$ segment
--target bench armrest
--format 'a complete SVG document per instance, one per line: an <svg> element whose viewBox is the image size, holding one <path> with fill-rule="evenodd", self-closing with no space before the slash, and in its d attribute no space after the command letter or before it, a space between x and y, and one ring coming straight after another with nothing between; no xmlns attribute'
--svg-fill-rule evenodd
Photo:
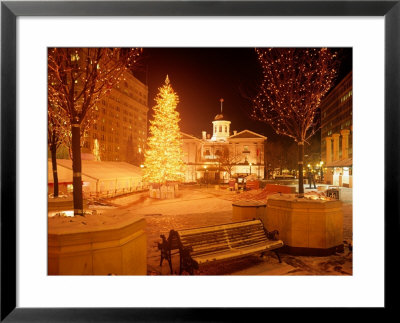
<svg viewBox="0 0 400 323"><path fill-rule="evenodd" d="M158 249L161 250L167 250L168 248L168 242L165 236L166 235L160 235L160 237L162 240L161 244L160 242L156 243L158 244Z"/></svg>
<svg viewBox="0 0 400 323"><path fill-rule="evenodd" d="M269 240L273 240L275 241L279 240L279 232L278 230L268 231L266 230L267 237Z"/></svg>

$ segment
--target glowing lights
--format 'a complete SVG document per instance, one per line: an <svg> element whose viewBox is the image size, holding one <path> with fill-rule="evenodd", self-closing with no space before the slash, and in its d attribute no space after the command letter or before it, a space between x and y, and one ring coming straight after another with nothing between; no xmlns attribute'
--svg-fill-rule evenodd
<svg viewBox="0 0 400 323"><path fill-rule="evenodd" d="M183 143L178 122L180 121L179 114L175 109L179 101L178 95L174 92L167 75L164 85L160 88L155 100L157 104L153 107L154 113L154 118L150 122L150 126L149 131L150 135L147 142L148 148L145 153L144 172L144 178L147 182L152 183L164 184L169 181L180 181L184 179L183 147Z"/></svg>
<svg viewBox="0 0 400 323"><path fill-rule="evenodd" d="M94 144L93 153L95 161L100 161L100 151L98 141L96 138L94 141Z"/></svg>
<svg viewBox="0 0 400 323"><path fill-rule="evenodd" d="M80 149L85 133L98 117L95 107L98 101L123 79L123 74L132 64L140 53L141 49L111 48L48 48L48 108L56 108L63 113L64 125L71 130L67 132L67 144L70 148L70 154L73 161L73 173L81 174L81 153ZM81 180L81 175L77 175L73 179L76 185L74 191L74 209L77 215L83 215L83 204Z"/></svg>
<svg viewBox="0 0 400 323"><path fill-rule="evenodd" d="M278 48L255 49L263 71L263 81L257 96L253 101L253 117L271 125L277 133L292 137L296 142L307 141L318 129L316 119L320 101L332 86L337 73L338 60L334 58L336 54L325 48L313 48L309 49L301 48L296 49Z"/></svg>
<svg viewBox="0 0 400 323"><path fill-rule="evenodd" d="M293 49L283 48L271 48L267 49L255 49L262 68L263 80L259 92L253 102L252 118L268 123L274 129L276 133L288 136L294 139L298 144L299 190L299 197L304 197L303 176L304 143L320 128L317 119L321 100L330 89L337 74L339 62L335 54L326 48L297 48Z"/></svg>

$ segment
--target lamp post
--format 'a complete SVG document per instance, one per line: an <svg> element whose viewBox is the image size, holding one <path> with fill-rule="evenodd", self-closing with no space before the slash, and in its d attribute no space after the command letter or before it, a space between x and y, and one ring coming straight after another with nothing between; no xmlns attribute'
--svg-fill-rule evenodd
<svg viewBox="0 0 400 323"><path fill-rule="evenodd" d="M208 179L207 166L204 166L205 171L205 175L203 176L205 176L206 186L208 189Z"/></svg>
<svg viewBox="0 0 400 323"><path fill-rule="evenodd" d="M323 166L324 162L322 161L320 161L320 172L321 182L323 182Z"/></svg>

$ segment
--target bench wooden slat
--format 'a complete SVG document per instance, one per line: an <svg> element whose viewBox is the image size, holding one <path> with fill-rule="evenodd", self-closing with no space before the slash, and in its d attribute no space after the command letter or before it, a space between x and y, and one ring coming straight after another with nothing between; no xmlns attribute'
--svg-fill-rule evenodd
<svg viewBox="0 0 400 323"><path fill-rule="evenodd" d="M243 226L244 222L246 226L254 225L255 224L259 225L261 221L257 220L251 220L249 221L244 221L219 225L203 227L199 228L178 230L177 232L179 233L181 237L188 234L192 234L204 232L209 232L213 231L226 229L238 227Z"/></svg>
<svg viewBox="0 0 400 323"><path fill-rule="evenodd" d="M262 239L258 239L256 240L251 240L244 242L235 243L233 244L231 243L224 248L221 246L220 248L214 247L216 248L199 248L193 249L192 253L190 254L193 256L200 254L213 253L213 250L222 250L226 249L228 251L230 250L241 249L249 247L256 245L263 245L268 246L270 241L268 240Z"/></svg>
<svg viewBox="0 0 400 323"><path fill-rule="evenodd" d="M193 256L192 258L200 264L208 262L221 260L238 257L264 251L270 249L274 249L283 246L283 242L278 242L277 244L275 243L268 245L262 244L253 246L246 248L237 249L233 249L228 252L218 253L202 256Z"/></svg>

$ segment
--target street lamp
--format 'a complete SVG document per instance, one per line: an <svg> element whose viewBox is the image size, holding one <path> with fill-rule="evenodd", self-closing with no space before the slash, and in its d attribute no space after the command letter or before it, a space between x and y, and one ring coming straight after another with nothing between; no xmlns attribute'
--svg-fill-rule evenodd
<svg viewBox="0 0 400 323"><path fill-rule="evenodd" d="M204 166L205 171L205 175L204 175L206 183L207 189L208 187L208 179L207 166Z"/></svg>
<svg viewBox="0 0 400 323"><path fill-rule="evenodd" d="M320 161L320 172L321 182L323 182L323 166L324 162L322 161Z"/></svg>

